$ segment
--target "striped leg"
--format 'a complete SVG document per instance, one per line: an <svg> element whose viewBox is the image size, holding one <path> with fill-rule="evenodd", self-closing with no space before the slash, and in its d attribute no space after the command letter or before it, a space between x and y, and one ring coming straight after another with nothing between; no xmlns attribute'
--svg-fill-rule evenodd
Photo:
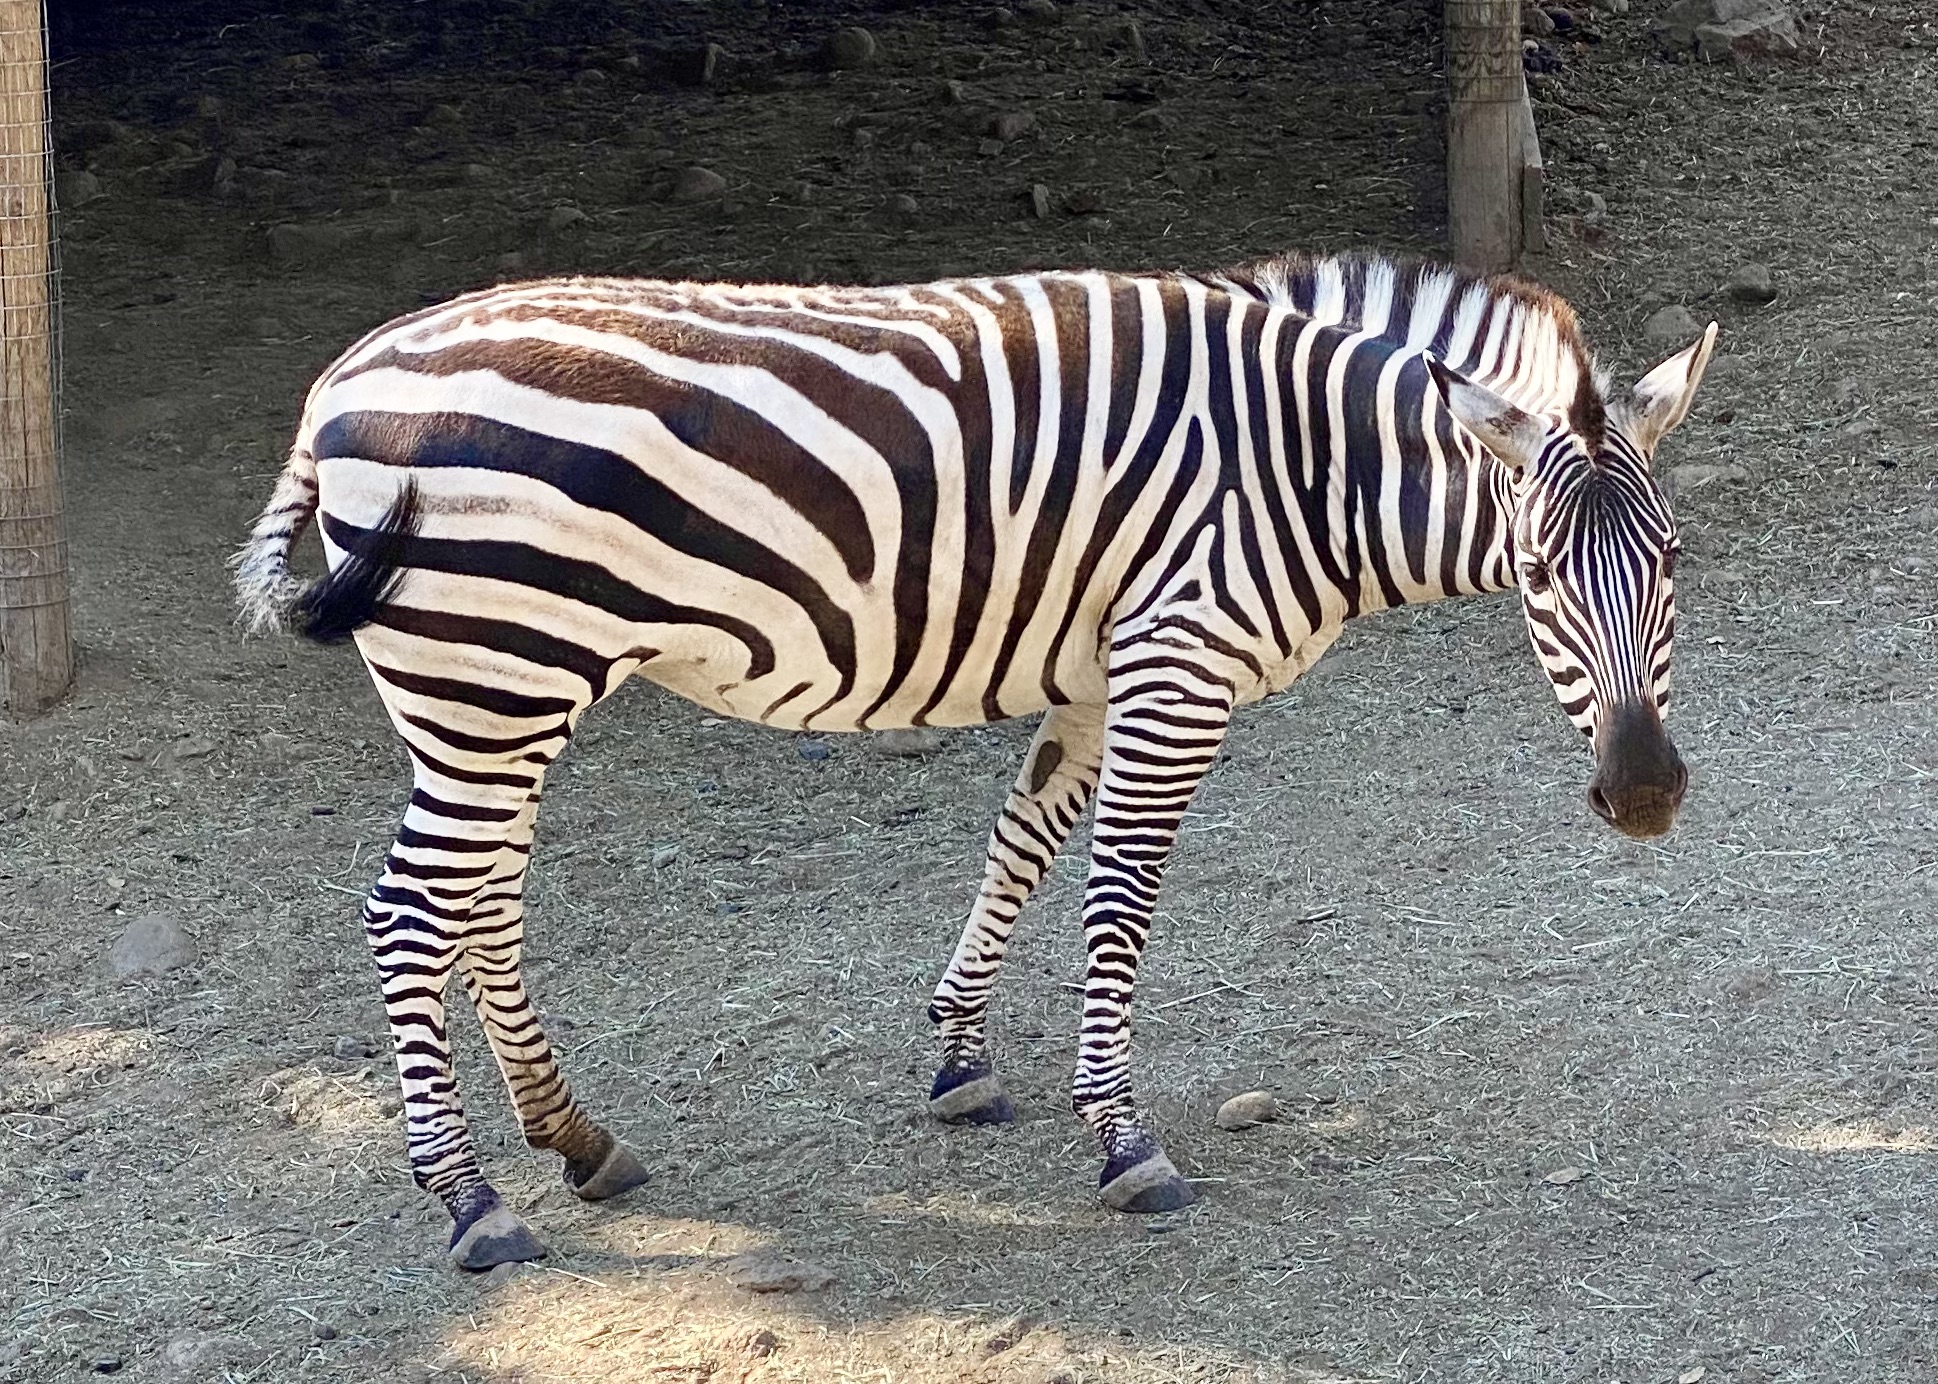
<svg viewBox="0 0 1938 1384"><path fill-rule="evenodd" d="M1088 966L1073 1106L1100 1141L1106 1160L1100 1179L1101 1198L1116 1210L1156 1213L1188 1205L1197 1198L1136 1112L1132 1089L1130 1012L1138 964L1149 935L1163 870L1189 802L1223 744L1233 703L1233 682L1192 631L1165 628L1113 648L1105 750L1093 820L1092 853L1083 916Z"/></svg>
<svg viewBox="0 0 1938 1384"><path fill-rule="evenodd" d="M532 1148L557 1152L565 1159L564 1182L584 1200L605 1200L645 1183L648 1175L631 1152L585 1113L572 1095L525 989L520 966L523 937L523 897L537 804L532 800L518 822L510 842L501 851L487 891L474 903L458 965L520 1120L525 1139Z"/></svg>
<svg viewBox="0 0 1938 1384"><path fill-rule="evenodd" d="M928 1011L942 1038L943 1058L931 1090L930 1112L947 1123L1003 1123L1014 1119L1014 1110L985 1052L985 1025L988 1006L1018 914L1052 863L1095 790L1103 739L1102 709L1062 705L1044 715L1023 766L990 835L984 878L975 904Z"/></svg>
<svg viewBox="0 0 1938 1384"><path fill-rule="evenodd" d="M504 1206L478 1165L452 1062L445 993L467 945L471 914L490 888L504 844L502 828L526 811L522 789L508 802L505 786L491 788L420 771L401 830L364 908L365 931L375 957L393 1041L406 1114L409 1154L415 1181L442 1201L455 1223L449 1252L459 1264L472 1269L543 1256L544 1248L528 1228Z"/></svg>

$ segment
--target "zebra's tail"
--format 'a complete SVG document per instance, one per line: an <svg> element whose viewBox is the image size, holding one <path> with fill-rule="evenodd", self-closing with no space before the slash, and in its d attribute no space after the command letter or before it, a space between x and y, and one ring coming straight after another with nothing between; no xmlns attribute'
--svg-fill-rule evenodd
<svg viewBox="0 0 1938 1384"><path fill-rule="evenodd" d="M241 626L250 633L292 630L318 643L339 643L371 620L378 608L394 596L402 580L404 549L421 520L416 483L408 482L375 528L362 534L343 563L321 580L301 578L289 569L291 547L313 519L318 506L317 468L313 455L300 439L278 480L276 488L241 549L231 558Z"/></svg>
<svg viewBox="0 0 1938 1384"><path fill-rule="evenodd" d="M315 458L300 439L279 477L271 499L257 519L245 544L231 559L241 627L249 633L287 630L292 610L314 584L290 572L289 557L292 546L313 518L319 501Z"/></svg>

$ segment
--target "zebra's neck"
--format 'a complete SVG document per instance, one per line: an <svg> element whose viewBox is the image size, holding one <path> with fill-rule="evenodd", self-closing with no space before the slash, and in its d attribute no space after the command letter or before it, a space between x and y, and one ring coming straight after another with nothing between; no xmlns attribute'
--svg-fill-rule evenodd
<svg viewBox="0 0 1938 1384"><path fill-rule="evenodd" d="M1336 457L1332 490L1343 498L1327 527L1352 614L1460 595L1502 590L1515 585L1510 537L1516 500L1514 476L1449 419L1420 386L1420 364L1428 354L1528 411L1563 421L1596 444L1603 426L1602 385L1572 309L1560 298L1522 279L1478 277L1446 266L1362 256L1314 257L1291 255L1259 262L1206 281L1325 331L1334 350L1365 359L1340 399L1349 408L1369 408L1378 418L1378 444L1354 446ZM1387 377L1371 400L1344 399L1376 374Z"/></svg>

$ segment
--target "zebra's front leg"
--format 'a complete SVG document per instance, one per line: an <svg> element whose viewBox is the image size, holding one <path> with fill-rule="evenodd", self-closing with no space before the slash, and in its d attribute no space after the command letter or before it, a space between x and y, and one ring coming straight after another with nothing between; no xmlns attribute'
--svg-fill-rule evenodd
<svg viewBox="0 0 1938 1384"><path fill-rule="evenodd" d="M985 1027L989 1002L1017 917L1083 812L1095 788L1103 744L1102 708L1062 706L1047 711L989 838L985 873L975 904L930 1005L929 1016L942 1038L942 1061L931 1088L930 1111L945 1123L1007 1123L1015 1111L987 1055Z"/></svg>
<svg viewBox="0 0 1938 1384"><path fill-rule="evenodd" d="M1153 638L1114 650L1105 748L1093 822L1091 859L1083 916L1087 961L1083 1020L1072 1097L1074 1109L1097 1136L1106 1161L1100 1177L1100 1198L1116 1210L1141 1213L1169 1211L1191 1204L1197 1197L1138 1114L1133 1097L1130 1016L1137 969L1149 936L1163 871L1190 800L1223 744L1234 699L1232 678L1187 638L1160 633Z"/></svg>

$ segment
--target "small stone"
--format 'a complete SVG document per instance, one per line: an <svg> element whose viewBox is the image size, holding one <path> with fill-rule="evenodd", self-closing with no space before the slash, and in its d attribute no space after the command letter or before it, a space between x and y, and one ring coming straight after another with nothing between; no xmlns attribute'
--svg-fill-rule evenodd
<svg viewBox="0 0 1938 1384"><path fill-rule="evenodd" d="M1583 192L1580 197L1583 220L1590 225L1599 225L1606 220L1608 208L1605 198L1599 193L1589 190Z"/></svg>
<svg viewBox="0 0 1938 1384"><path fill-rule="evenodd" d="M827 39L823 49L824 59L831 68L838 70L858 69L874 65L880 59L880 46L873 34L865 28L855 27L838 30Z"/></svg>
<svg viewBox="0 0 1938 1384"><path fill-rule="evenodd" d="M588 220L587 214L577 207L562 205L553 208L547 213L544 224L549 233L558 234L569 230Z"/></svg>
<svg viewBox="0 0 1938 1384"><path fill-rule="evenodd" d="M757 1358L765 1358L771 1356L780 1348L781 1339L772 1329L761 1329L748 1341L748 1354Z"/></svg>
<svg viewBox="0 0 1938 1384"><path fill-rule="evenodd" d="M318 1341L330 1341L338 1339L340 1333L335 1325L328 1322L315 1322L312 1328L312 1334Z"/></svg>
<svg viewBox="0 0 1938 1384"><path fill-rule="evenodd" d="M94 201L102 195L102 186L100 180L94 173L84 170L73 170L58 173L55 179L56 205L62 208L72 209Z"/></svg>
<svg viewBox="0 0 1938 1384"><path fill-rule="evenodd" d="M716 199L722 196L728 187L724 177L710 169L696 165L682 169L675 177L670 194L672 202L691 203Z"/></svg>
<svg viewBox="0 0 1938 1384"><path fill-rule="evenodd" d="M1147 47L1141 26L1135 18L1125 19L1119 31L1121 41L1131 52L1135 60L1139 62L1149 61Z"/></svg>
<svg viewBox="0 0 1938 1384"><path fill-rule="evenodd" d="M1022 0L1015 6L1018 17L1026 23L1044 27L1058 23L1062 16L1056 4L1051 0Z"/></svg>
<svg viewBox="0 0 1938 1384"><path fill-rule="evenodd" d="M711 85L718 79L720 68L726 57L726 50L719 44L710 42L705 45L700 52L696 65L696 75L699 85Z"/></svg>
<svg viewBox="0 0 1938 1384"><path fill-rule="evenodd" d="M1677 1376L1677 1384L1700 1384L1706 1376L1706 1368L1699 1366L1682 1370Z"/></svg>
<svg viewBox="0 0 1938 1384"><path fill-rule="evenodd" d="M835 1282L835 1274L821 1266L791 1259L773 1250L756 1250L729 1258L723 1266L728 1282L753 1293L789 1293L817 1291Z"/></svg>
<svg viewBox="0 0 1938 1384"><path fill-rule="evenodd" d="M465 117L457 106L446 103L440 103L432 107L422 122L423 128L452 132L461 132L466 126Z"/></svg>
<svg viewBox="0 0 1938 1384"><path fill-rule="evenodd" d="M946 103L954 105L968 104L972 97L968 87L963 81L951 79L944 82L940 90L941 99Z"/></svg>
<svg viewBox="0 0 1938 1384"><path fill-rule="evenodd" d="M1274 1120L1278 1112L1277 1100L1270 1091L1256 1090L1236 1095L1223 1103L1217 1112L1215 1122L1220 1129L1235 1132Z"/></svg>
<svg viewBox="0 0 1938 1384"><path fill-rule="evenodd" d="M1707 61L1795 55L1800 48L1796 16L1782 0L1675 0L1651 26L1651 32L1668 48L1682 50L1693 48Z"/></svg>
<svg viewBox="0 0 1938 1384"><path fill-rule="evenodd" d="M1013 141L1032 128L1035 122L1034 116L1030 112L1002 112L992 117L988 128L991 135L1005 142Z"/></svg>
<svg viewBox="0 0 1938 1384"><path fill-rule="evenodd" d="M1098 214L1104 211L1105 205L1101 194L1094 189L1083 188L1074 190L1065 198L1065 210L1073 216L1085 216Z"/></svg>
<svg viewBox="0 0 1938 1384"><path fill-rule="evenodd" d="M500 1287L531 1271L531 1266L524 1262L506 1262L495 1266L484 1276L488 1287Z"/></svg>
<svg viewBox="0 0 1938 1384"><path fill-rule="evenodd" d="M932 727L884 730L875 736L876 747L888 754L910 757L927 755L940 750L946 742L945 731Z"/></svg>
<svg viewBox="0 0 1938 1384"><path fill-rule="evenodd" d="M1709 484L1745 481L1750 478L1748 470L1740 464L1732 463L1720 464L1689 463L1673 467L1666 476L1671 489L1677 496Z"/></svg>
<svg viewBox="0 0 1938 1384"><path fill-rule="evenodd" d="M108 966L116 978L127 978L139 975L159 975L189 963L193 957L193 944L178 922L167 914L153 913L134 918L124 928L110 949Z"/></svg>
<svg viewBox="0 0 1938 1384"><path fill-rule="evenodd" d="M662 870L674 863L681 856L681 848L677 845L669 845L657 849L652 856L652 867L656 870Z"/></svg>
<svg viewBox="0 0 1938 1384"><path fill-rule="evenodd" d="M985 156L1001 154L1005 147L1002 141L992 138L979 141L977 148L978 154Z"/></svg>
<svg viewBox="0 0 1938 1384"><path fill-rule="evenodd" d="M467 163L460 168L460 175L464 182L476 185L492 181L495 173L490 166L477 163Z"/></svg>
<svg viewBox="0 0 1938 1384"><path fill-rule="evenodd" d="M1677 304L1669 304L1658 309L1647 318L1642 327L1643 336L1650 345L1659 349L1686 346L1701 334L1701 326L1687 308Z"/></svg>
<svg viewBox="0 0 1938 1384"><path fill-rule="evenodd" d="M373 1045L363 1038L351 1035L344 1035L336 1038L332 1048L333 1056L339 1060L348 1061L360 1060L372 1056L374 1051Z"/></svg>
<svg viewBox="0 0 1938 1384"><path fill-rule="evenodd" d="M1052 204L1049 192L1044 184L1033 184L1029 192L1030 209L1033 216L1040 220L1046 219L1051 215Z"/></svg>
<svg viewBox="0 0 1938 1384"><path fill-rule="evenodd" d="M1568 1186L1585 1179L1589 1174L1581 1168L1570 1166L1551 1171L1542 1178L1545 1183L1556 1186Z"/></svg>
<svg viewBox="0 0 1938 1384"><path fill-rule="evenodd" d="M804 740L797 745L797 752L802 759L814 762L826 761L832 752L826 742L818 740Z"/></svg>
<svg viewBox="0 0 1938 1384"><path fill-rule="evenodd" d="M992 9L985 15L985 21L988 27L997 29L1006 28L1014 25L1017 21L1017 16L1014 11L1006 7L999 6Z"/></svg>
<svg viewBox="0 0 1938 1384"><path fill-rule="evenodd" d="M1777 295L1770 266L1759 263L1747 263L1735 269L1728 282L1727 291L1731 297L1741 302L1761 305L1773 302Z"/></svg>
<svg viewBox="0 0 1938 1384"><path fill-rule="evenodd" d="M90 1368L93 1373L108 1375L117 1373L121 1370L123 1362L119 1356L111 1355L102 1355L93 1358L90 1363Z"/></svg>

